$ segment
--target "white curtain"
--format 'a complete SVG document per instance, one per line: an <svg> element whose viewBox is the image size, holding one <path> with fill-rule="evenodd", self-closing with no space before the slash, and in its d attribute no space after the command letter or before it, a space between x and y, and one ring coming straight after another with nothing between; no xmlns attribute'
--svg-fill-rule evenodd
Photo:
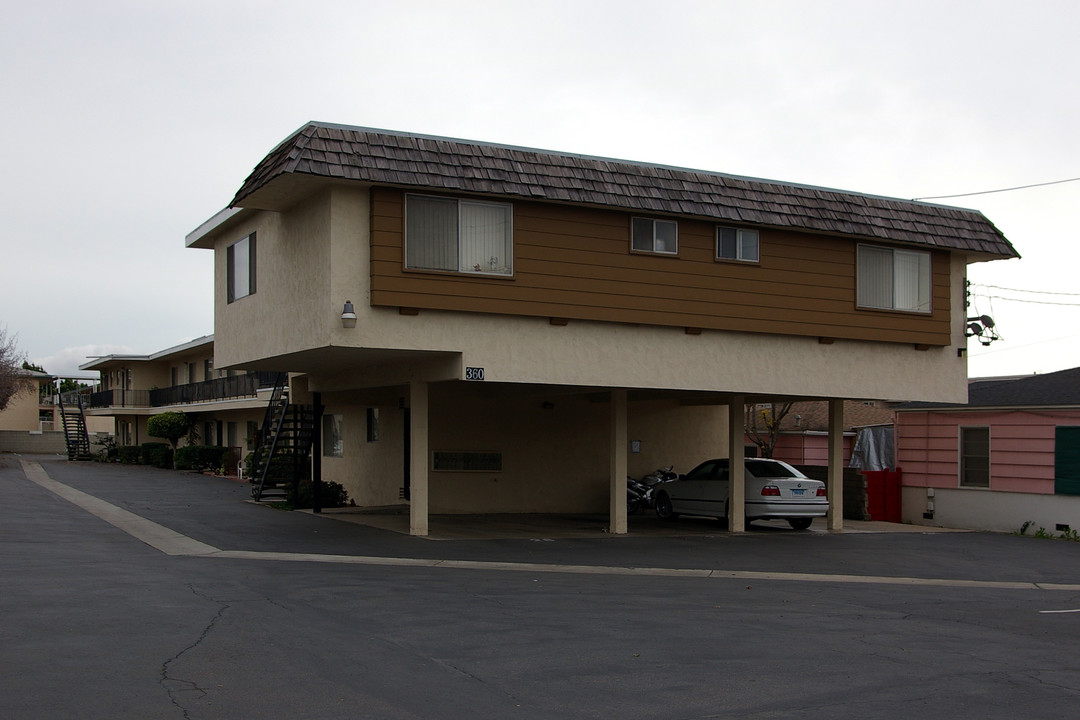
<svg viewBox="0 0 1080 720"><path fill-rule="evenodd" d="M893 253L893 275L895 309L923 312L930 312L930 258L927 253L896 250Z"/></svg>
<svg viewBox="0 0 1080 720"><path fill-rule="evenodd" d="M757 230L739 230L739 252L738 259L746 261L757 262L759 259L759 239Z"/></svg>
<svg viewBox="0 0 1080 720"><path fill-rule="evenodd" d="M657 220L655 223L655 251L665 253L676 253L678 249L677 246L677 224L673 222Z"/></svg>
<svg viewBox="0 0 1080 720"><path fill-rule="evenodd" d="M510 206L460 201L460 271L465 272L474 272L510 274L512 265L510 254Z"/></svg>

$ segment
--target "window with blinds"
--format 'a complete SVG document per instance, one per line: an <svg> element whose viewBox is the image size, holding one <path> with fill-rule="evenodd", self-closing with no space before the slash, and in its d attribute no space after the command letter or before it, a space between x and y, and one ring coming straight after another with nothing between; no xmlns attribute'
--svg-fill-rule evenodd
<svg viewBox="0 0 1080 720"><path fill-rule="evenodd" d="M405 264L408 269L444 271L508 276L513 274L512 206L509 204L410 194L406 196L405 223Z"/></svg>
<svg viewBox="0 0 1080 720"><path fill-rule="evenodd" d="M676 221L663 220L640 217L633 217L631 223L631 246L634 251L663 254L678 255L678 226Z"/></svg>
<svg viewBox="0 0 1080 720"><path fill-rule="evenodd" d="M931 272L930 253L867 245L858 245L857 292L858 306L866 308L926 313L931 313Z"/></svg>
<svg viewBox="0 0 1080 720"><path fill-rule="evenodd" d="M717 227L716 232L716 259L733 260L755 263L759 262L759 236L756 230L729 227Z"/></svg>

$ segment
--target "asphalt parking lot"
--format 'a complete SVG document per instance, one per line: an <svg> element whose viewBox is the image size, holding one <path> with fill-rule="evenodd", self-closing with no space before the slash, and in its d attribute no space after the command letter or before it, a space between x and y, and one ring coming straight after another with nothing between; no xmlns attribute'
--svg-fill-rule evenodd
<svg viewBox="0 0 1080 720"><path fill-rule="evenodd" d="M1073 717L1080 692L1080 661L1073 650L1080 635L1080 543L984 533L939 533L872 527L844 533L799 532L768 526L734 536L713 521L691 520L677 531L651 532L642 524L627 537L609 537L589 519L572 518L534 530L463 535L448 522L440 540L415 538L369 523L272 510L246 502L248 486L219 478L128 466L70 463L56 457L0 455L0 677L0 718L535 718L902 717Z"/></svg>

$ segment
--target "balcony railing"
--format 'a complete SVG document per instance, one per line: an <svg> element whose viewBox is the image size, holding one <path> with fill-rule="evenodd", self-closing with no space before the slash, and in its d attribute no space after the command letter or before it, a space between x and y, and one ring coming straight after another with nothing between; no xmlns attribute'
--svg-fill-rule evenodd
<svg viewBox="0 0 1080 720"><path fill-rule="evenodd" d="M258 372L151 390L134 390L114 389L94 393L84 398L84 407L92 408L117 407L144 408L207 402L256 396L259 389L274 387L278 373L268 372Z"/></svg>
<svg viewBox="0 0 1080 720"><path fill-rule="evenodd" d="M118 407L141 408L150 407L150 390L135 390L114 389L96 392L84 397L84 408ZM69 402L65 396L65 403Z"/></svg>

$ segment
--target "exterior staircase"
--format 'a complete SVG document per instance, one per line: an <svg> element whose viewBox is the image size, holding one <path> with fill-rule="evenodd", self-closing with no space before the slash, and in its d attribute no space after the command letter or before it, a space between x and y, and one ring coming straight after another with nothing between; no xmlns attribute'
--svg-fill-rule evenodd
<svg viewBox="0 0 1080 720"><path fill-rule="evenodd" d="M256 502L287 502L291 491L295 495L302 477L306 475L315 431L315 412L312 406L289 403L288 378L283 372L276 382L258 437L252 463L252 496Z"/></svg>
<svg viewBox="0 0 1080 720"><path fill-rule="evenodd" d="M73 461L79 460L84 461L92 459L89 439L81 395L75 394L73 399L69 394L69 403L65 406L63 394L59 394L58 401L65 437L68 460ZM74 407L70 402L72 398L75 402Z"/></svg>

